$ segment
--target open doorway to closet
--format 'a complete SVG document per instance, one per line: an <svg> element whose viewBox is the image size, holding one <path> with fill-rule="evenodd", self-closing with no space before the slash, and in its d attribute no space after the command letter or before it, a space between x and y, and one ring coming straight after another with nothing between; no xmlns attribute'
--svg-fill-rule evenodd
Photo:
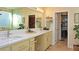
<svg viewBox="0 0 79 59"><path fill-rule="evenodd" d="M66 12L62 12L61 15L61 41L65 41L66 40L67 42L68 31L67 27L68 29L68 13Z"/></svg>
<svg viewBox="0 0 79 59"><path fill-rule="evenodd" d="M67 46L68 42L68 12L56 12L55 15L55 33L56 43L58 44Z"/></svg>

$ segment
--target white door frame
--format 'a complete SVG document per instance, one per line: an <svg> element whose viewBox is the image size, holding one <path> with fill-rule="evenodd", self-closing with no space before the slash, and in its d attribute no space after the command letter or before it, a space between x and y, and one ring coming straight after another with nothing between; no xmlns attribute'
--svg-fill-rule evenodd
<svg viewBox="0 0 79 59"><path fill-rule="evenodd" d="M56 20L54 19L56 19L56 15L55 14L58 13L65 12L69 12L67 11L57 11L59 12L55 12L54 17L55 17L53 20L53 44L54 46L56 42L57 44L56 37L56 33L55 30L56 32L55 26L56 28L56 22L55 24ZM69 39L69 30L68 32L67 35L68 33L67 40L67 45L68 47ZM70 26L68 25L67 23L68 27ZM69 20L69 18L67 19ZM68 22L69 22L70 21L68 21ZM67 28L67 30L68 30L68 29Z"/></svg>
<svg viewBox="0 0 79 59"><path fill-rule="evenodd" d="M60 13L55 13L55 31L56 33L54 34L58 35L56 37L57 42L59 40L61 40L61 13L59 12Z"/></svg>

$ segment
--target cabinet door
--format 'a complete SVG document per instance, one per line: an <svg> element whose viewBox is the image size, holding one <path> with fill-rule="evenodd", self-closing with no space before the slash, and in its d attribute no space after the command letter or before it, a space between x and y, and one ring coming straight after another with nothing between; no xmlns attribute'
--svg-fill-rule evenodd
<svg viewBox="0 0 79 59"><path fill-rule="evenodd" d="M38 51L42 51L46 50L49 46L50 44L51 46L51 41L52 37L51 39L52 35L51 32L48 32L44 34L36 37L35 40L37 41L35 45L35 49Z"/></svg>
<svg viewBox="0 0 79 59"><path fill-rule="evenodd" d="M43 46L45 50L51 45L52 39L52 32L48 32L44 34L43 37L43 43L44 45Z"/></svg>
<svg viewBox="0 0 79 59"><path fill-rule="evenodd" d="M35 50L38 51L42 51L42 44L41 39L42 41L42 35L35 37L36 42L35 45Z"/></svg>
<svg viewBox="0 0 79 59"><path fill-rule="evenodd" d="M45 51L48 47L48 34L46 32L43 36L43 43L44 45L43 46Z"/></svg>
<svg viewBox="0 0 79 59"><path fill-rule="evenodd" d="M35 51L35 45L34 44L30 46L30 51Z"/></svg>
<svg viewBox="0 0 79 59"><path fill-rule="evenodd" d="M7 47L0 48L0 51L10 51L11 49L11 47L9 46L5 46Z"/></svg>
<svg viewBox="0 0 79 59"><path fill-rule="evenodd" d="M47 40L48 45L49 47L52 43L52 32L48 32L47 35L48 33Z"/></svg>
<svg viewBox="0 0 79 59"><path fill-rule="evenodd" d="M47 45L46 46L46 41L45 34L41 35L37 37L36 38L36 42L37 40L36 44L36 48L34 48L38 51L44 51L45 50Z"/></svg>
<svg viewBox="0 0 79 59"><path fill-rule="evenodd" d="M30 51L35 51L35 39L33 38L28 41L30 42L29 47Z"/></svg>
<svg viewBox="0 0 79 59"><path fill-rule="evenodd" d="M28 51L29 49L29 40L25 40L20 42L19 42L12 45L12 51Z"/></svg>

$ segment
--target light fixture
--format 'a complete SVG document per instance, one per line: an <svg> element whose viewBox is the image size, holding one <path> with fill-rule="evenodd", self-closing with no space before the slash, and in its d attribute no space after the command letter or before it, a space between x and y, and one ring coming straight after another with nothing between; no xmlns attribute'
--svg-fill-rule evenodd
<svg viewBox="0 0 79 59"><path fill-rule="evenodd" d="M48 16L47 15L46 19L52 19L52 17Z"/></svg>

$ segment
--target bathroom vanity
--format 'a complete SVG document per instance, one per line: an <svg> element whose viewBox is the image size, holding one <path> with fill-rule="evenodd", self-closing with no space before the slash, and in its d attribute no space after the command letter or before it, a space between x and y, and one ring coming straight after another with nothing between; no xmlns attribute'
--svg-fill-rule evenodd
<svg viewBox="0 0 79 59"><path fill-rule="evenodd" d="M52 37L51 39L52 35L52 31L50 30L45 30L41 29L45 26L43 19L44 19L43 14L45 13L35 10L31 9L26 7L27 8L23 7L18 7L20 8L1 8L0 15L1 13L0 17L1 15L0 20L0 50L3 51L41 51L39 50L43 51L47 49L51 44L52 40L51 42ZM26 31L30 28L32 28L33 31ZM39 30L37 29L38 27L39 29Z"/></svg>
<svg viewBox="0 0 79 59"><path fill-rule="evenodd" d="M50 30L34 30L34 32L33 33L29 33L24 30L17 30L10 32L14 34L11 34L10 38L2 39L0 39L0 51L44 51L45 50L51 45L52 41L52 31Z"/></svg>

